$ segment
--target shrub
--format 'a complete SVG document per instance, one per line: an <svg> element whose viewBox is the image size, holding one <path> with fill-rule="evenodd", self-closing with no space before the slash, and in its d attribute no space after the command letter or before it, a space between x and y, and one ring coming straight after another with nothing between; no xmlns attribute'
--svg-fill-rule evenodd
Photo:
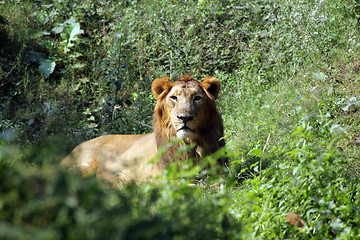
<svg viewBox="0 0 360 240"><path fill-rule="evenodd" d="M190 187L187 181L157 185L145 184L138 186L129 184L121 190L109 189L100 185L95 177L81 178L75 175L70 175L59 168L57 160L53 158L57 144L51 144L49 140L47 145L20 150L16 145L2 144L0 151L0 179L2 183L0 187L0 237L4 239L149 239L221 239L225 238L238 239L241 230L239 220L235 219L227 210L229 203L227 194L219 194L215 197L205 197L199 187Z"/></svg>
<svg viewBox="0 0 360 240"><path fill-rule="evenodd" d="M344 161L343 152L337 146L337 142L342 139L345 129L318 115L304 117L300 125L292 135L288 147L276 153L277 160L271 166L243 184L240 190L235 207L239 217L248 221L249 231L252 238L264 238L268 239L277 238L303 239L322 238L352 239L359 237L359 228L356 222L359 217L357 211L360 199L357 193L360 186L358 181L349 176L346 170L348 164ZM306 223L305 227L298 231L286 224L285 216L290 212L294 212L300 215Z"/></svg>

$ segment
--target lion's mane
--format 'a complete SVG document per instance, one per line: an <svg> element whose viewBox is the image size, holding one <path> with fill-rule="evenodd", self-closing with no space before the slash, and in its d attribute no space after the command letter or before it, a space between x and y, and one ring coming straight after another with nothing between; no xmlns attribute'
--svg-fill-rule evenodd
<svg viewBox="0 0 360 240"><path fill-rule="evenodd" d="M196 134L196 138L189 142L185 142L185 144L194 144L195 146L192 151L175 158L175 153L182 144L178 144L169 148L163 156L160 163L161 165L165 166L174 161L180 161L184 159L195 158L199 159L201 157L199 152L202 152L206 155L212 154L225 145L225 141L223 139L223 133L224 131L222 119L216 107L215 99L217 98L220 87L219 83L211 81L216 78L208 77L201 83L191 78L191 74L187 74L175 82L169 82L166 77L158 81L154 81L152 88L154 96L156 97L157 103L154 110L153 123L153 132L155 133L156 141L158 147L166 145L170 140L176 138L176 131L171 122L165 99L171 88L178 82L193 82L201 86L204 90L207 96L206 103L203 107L204 108L199 117L200 121ZM223 163L223 158L218 162Z"/></svg>

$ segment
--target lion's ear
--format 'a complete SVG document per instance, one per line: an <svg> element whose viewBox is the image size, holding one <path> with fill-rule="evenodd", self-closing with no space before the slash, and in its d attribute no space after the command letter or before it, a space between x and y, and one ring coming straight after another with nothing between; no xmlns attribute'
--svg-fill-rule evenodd
<svg viewBox="0 0 360 240"><path fill-rule="evenodd" d="M160 78L154 80L152 84L152 91L155 98L156 100L164 91L164 90L168 89L169 81L168 77L166 76L164 76Z"/></svg>
<svg viewBox="0 0 360 240"><path fill-rule="evenodd" d="M218 96L220 89L220 83L219 79L218 79L214 77L207 76L200 84L200 86L204 89L206 93L211 95L212 96L208 96L212 99L216 99Z"/></svg>

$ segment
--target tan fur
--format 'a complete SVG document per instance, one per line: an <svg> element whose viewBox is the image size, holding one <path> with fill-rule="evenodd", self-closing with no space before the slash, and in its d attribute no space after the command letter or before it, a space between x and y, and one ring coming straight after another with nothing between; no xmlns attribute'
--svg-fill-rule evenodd
<svg viewBox="0 0 360 240"><path fill-rule="evenodd" d="M211 77L207 77L201 82L193 80L188 74L174 82L169 82L166 76L155 80L152 84L153 94L157 101L154 112L153 127L153 133L137 135L105 135L80 144L61 162L62 166L68 167L85 176L95 172L100 179L116 184L132 181L141 182L159 175L169 163L191 158L199 159L204 156L215 152L225 144L223 138L223 125L222 120L216 108L215 100L220 90L220 84L218 79ZM169 148L158 163L154 164L149 163L157 153L160 146L165 146L172 138L181 138L183 143ZM183 144L191 144L195 145L193 150L179 157L174 157L174 153Z"/></svg>

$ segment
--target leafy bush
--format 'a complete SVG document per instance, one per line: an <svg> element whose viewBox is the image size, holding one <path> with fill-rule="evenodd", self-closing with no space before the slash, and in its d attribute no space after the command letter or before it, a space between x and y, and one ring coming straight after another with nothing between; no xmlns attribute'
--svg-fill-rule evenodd
<svg viewBox="0 0 360 240"><path fill-rule="evenodd" d="M0 150L0 177L2 183L0 187L0 237L6 239L112 239L175 239L217 239L226 238L237 239L241 230L239 221L233 217L227 211L229 201L226 194L220 194L216 197L205 197L199 187L191 187L186 183L170 183L166 185L159 184L155 186L145 184L141 186L130 185L120 190L110 190L100 186L95 177L83 178L63 172L59 167L56 159L50 159L55 155L53 143L21 151L14 145L3 144ZM32 164L39 161L39 165Z"/></svg>
<svg viewBox="0 0 360 240"><path fill-rule="evenodd" d="M322 238L353 239L359 237L360 232L357 222L360 197L357 193L360 186L357 178L350 177L346 171L347 164L343 159L343 152L337 146L337 142L344 137L345 129L320 116L305 116L302 120L301 124L294 132L287 148L276 153L277 160L268 168L262 172L256 177L245 182L241 188L234 207L239 217L248 221L252 238L281 238L299 239ZM286 224L285 217L289 212L296 212L305 219L306 226L299 231L292 229Z"/></svg>

